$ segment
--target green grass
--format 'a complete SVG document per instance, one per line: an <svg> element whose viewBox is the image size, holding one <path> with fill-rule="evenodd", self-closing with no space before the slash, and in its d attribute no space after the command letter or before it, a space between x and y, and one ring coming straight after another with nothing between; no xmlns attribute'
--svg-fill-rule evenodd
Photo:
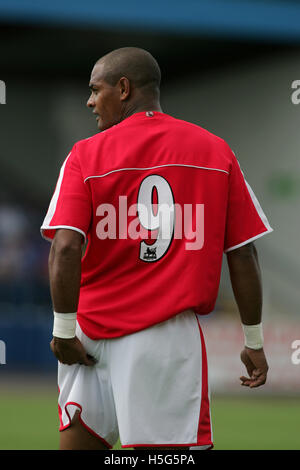
<svg viewBox="0 0 300 470"><path fill-rule="evenodd" d="M215 449L269 450L278 449L276 450L300 449L299 418L300 420L300 403L298 398L274 398L270 397L266 398L246 398L214 398L212 405L212 415Z"/></svg>
<svg viewBox="0 0 300 470"><path fill-rule="evenodd" d="M227 397L213 397L212 404L212 415L215 449L296 449L300 449L299 421L300 417L300 401L295 398L274 398L250 397L246 396L237 398ZM15 389L0 391L0 450L45 450L58 448L58 430L57 398L56 393L45 390L33 392L29 390L24 391ZM119 443L115 448L120 448Z"/></svg>

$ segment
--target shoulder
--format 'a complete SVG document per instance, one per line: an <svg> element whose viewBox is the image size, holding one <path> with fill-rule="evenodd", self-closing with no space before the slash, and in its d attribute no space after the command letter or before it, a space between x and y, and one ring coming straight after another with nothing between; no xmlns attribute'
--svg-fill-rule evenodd
<svg viewBox="0 0 300 470"><path fill-rule="evenodd" d="M208 130L194 123L176 118L172 118L172 122L175 130L180 133L182 132L182 136L184 136L194 143L207 151L212 152L218 154L222 158L226 160L231 166L232 160L236 158L230 146L224 139Z"/></svg>
<svg viewBox="0 0 300 470"><path fill-rule="evenodd" d="M105 135L106 131L102 132L100 132L89 137L78 141L75 143L73 148L77 154L80 154L80 152L93 148L94 146L99 144L99 143L105 139Z"/></svg>
<svg viewBox="0 0 300 470"><path fill-rule="evenodd" d="M228 145L225 140L213 133L199 125L191 122L176 118L171 117L171 121L173 126L199 138L203 139L216 144L217 145L228 147Z"/></svg>
<svg viewBox="0 0 300 470"><path fill-rule="evenodd" d="M84 139L80 140L75 143L73 147L72 152L77 160L78 160L80 164L87 164L93 156L99 152L99 149L103 148L104 145L107 139L107 131L103 131Z"/></svg>
<svg viewBox="0 0 300 470"><path fill-rule="evenodd" d="M97 171L105 171L107 164L111 161L104 157L110 152L111 154L112 145L115 140L113 136L112 128L99 132L87 138L77 141L74 145L72 151L72 158L80 168L84 181L88 175L95 173L94 172L97 167Z"/></svg>

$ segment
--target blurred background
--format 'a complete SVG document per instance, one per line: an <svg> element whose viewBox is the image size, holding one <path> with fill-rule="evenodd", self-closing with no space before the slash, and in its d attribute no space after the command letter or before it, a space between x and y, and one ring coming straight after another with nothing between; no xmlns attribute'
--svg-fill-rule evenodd
<svg viewBox="0 0 300 470"><path fill-rule="evenodd" d="M268 384L259 389L250 391L239 386L239 376L245 374L238 355L244 343L238 313L230 285L225 255L218 300L214 313L201 320L207 341L216 448L283 448L300 449L300 438L296 427L299 420L300 366L292 363L292 353L300 358L292 347L293 342L300 339L299 304L300 253L299 249L300 169L299 149L300 109L291 84L300 78L300 1L268 0L205 0L129 2L69 1L0 0L0 335L0 449L57 448L56 361L49 350L52 328L52 310L49 292L47 262L50 245L40 237L39 230L55 186L61 164L75 142L97 133L95 122L86 105L90 72L97 58L118 47L135 46L147 49L159 62L162 72L161 98L163 111L176 117L196 123L226 140L236 154L246 178L254 191L275 232L256 241L261 266L264 291L264 321L265 349L270 367Z"/></svg>

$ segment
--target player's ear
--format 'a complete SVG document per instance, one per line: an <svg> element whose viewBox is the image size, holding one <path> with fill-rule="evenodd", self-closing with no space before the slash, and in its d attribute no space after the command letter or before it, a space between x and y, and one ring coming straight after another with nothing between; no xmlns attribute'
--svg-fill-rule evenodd
<svg viewBox="0 0 300 470"><path fill-rule="evenodd" d="M130 81L125 77L121 77L119 81L120 97L121 101L125 101L130 95L131 89L130 85Z"/></svg>

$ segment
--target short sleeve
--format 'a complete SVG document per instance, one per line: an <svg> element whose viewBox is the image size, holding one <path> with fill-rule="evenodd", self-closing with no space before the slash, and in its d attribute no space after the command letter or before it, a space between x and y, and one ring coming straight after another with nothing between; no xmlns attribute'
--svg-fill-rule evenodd
<svg viewBox="0 0 300 470"><path fill-rule="evenodd" d="M82 234L85 242L91 221L92 205L89 189L84 182L78 158L76 152L76 146L74 146L62 165L54 193L51 200L46 216L41 227L41 234L47 240L51 241L55 234L56 229L62 228L71 229Z"/></svg>
<svg viewBox="0 0 300 470"><path fill-rule="evenodd" d="M225 253L238 248L264 235L273 231L252 189L245 179L240 167L239 163L233 152L231 152L232 160L232 164L229 179L229 189L227 211L224 250Z"/></svg>

